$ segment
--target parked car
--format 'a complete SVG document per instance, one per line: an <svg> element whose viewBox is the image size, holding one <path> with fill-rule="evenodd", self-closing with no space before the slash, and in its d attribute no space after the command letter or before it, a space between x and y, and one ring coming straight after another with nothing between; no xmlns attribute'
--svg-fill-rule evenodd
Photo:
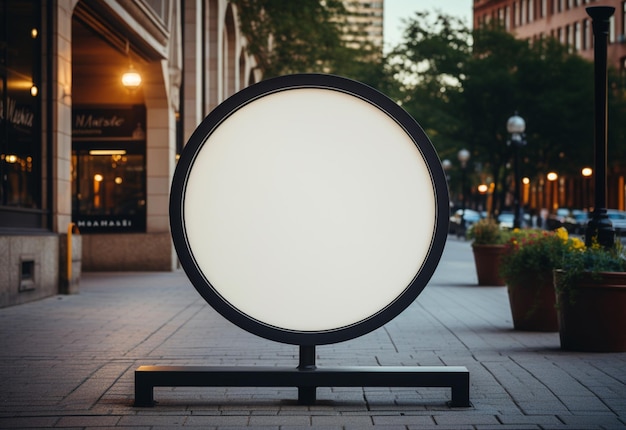
<svg viewBox="0 0 626 430"><path fill-rule="evenodd" d="M565 225L566 219L572 215L571 210L564 208L558 208L555 213L549 215L546 221L547 224L546 227L549 230L554 230Z"/></svg>
<svg viewBox="0 0 626 430"><path fill-rule="evenodd" d="M449 230L449 234L455 234L459 237L464 236L467 229L471 226L476 222L482 218L481 214L474 210L468 209L462 210L464 209L459 209L450 217ZM464 229L461 222L462 217L465 221Z"/></svg>
<svg viewBox="0 0 626 430"><path fill-rule="evenodd" d="M587 223L591 215L590 213L581 211L573 211L572 215L565 218L563 224L569 233L583 235L586 229Z"/></svg>
<svg viewBox="0 0 626 430"><path fill-rule="evenodd" d="M626 230L626 211L623 211L615 209L607 209L607 214L612 223L613 227L617 234L623 234Z"/></svg>
<svg viewBox="0 0 626 430"><path fill-rule="evenodd" d="M569 221L565 226L570 232L583 235L585 234L587 224L593 215L594 214L585 212L581 213L577 213L572 217L576 222ZM626 211L623 211L615 209L607 209L607 215L611 222L614 230L619 235L626 233Z"/></svg>
<svg viewBox="0 0 626 430"><path fill-rule="evenodd" d="M498 215L497 220L501 229L512 229L514 224L514 214L511 212L503 212Z"/></svg>
<svg viewBox="0 0 626 430"><path fill-rule="evenodd" d="M497 220L499 224L501 229L513 229L514 225L514 220L515 216L513 212L505 211L498 215ZM523 213L520 222L522 227L531 225L531 219L530 214Z"/></svg>

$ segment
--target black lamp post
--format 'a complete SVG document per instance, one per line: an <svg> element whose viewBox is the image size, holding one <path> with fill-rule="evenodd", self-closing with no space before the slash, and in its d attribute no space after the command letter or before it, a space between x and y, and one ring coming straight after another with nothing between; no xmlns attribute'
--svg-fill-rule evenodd
<svg viewBox="0 0 626 430"><path fill-rule="evenodd" d="M593 214L587 225L585 236L586 246L591 246L595 238L599 244L607 248L613 248L615 241L615 232L608 216L606 207L607 193L607 131L608 127L607 116L607 98L608 88L607 65L607 50L610 19L616 8L603 6L586 7L587 14L592 18L592 25L594 37L594 80L595 94L594 151L595 167L593 172L595 183L595 201Z"/></svg>
<svg viewBox="0 0 626 430"><path fill-rule="evenodd" d="M514 215L513 228L520 228L522 216L521 213L521 193L519 159L519 149L527 144L524 133L525 129L525 120L516 113L507 120L507 130L511 137L507 142L507 145L512 146L514 150L514 179L515 183L514 188Z"/></svg>
<svg viewBox="0 0 626 430"><path fill-rule="evenodd" d="M466 177L467 163L470 158L470 152L466 149L461 149L458 153L458 159L460 163L462 172L461 188L462 196L462 206L461 229L464 234L466 227L465 217L466 201Z"/></svg>
<svg viewBox="0 0 626 430"><path fill-rule="evenodd" d="M444 159L441 163L444 170L447 185L448 189L448 193L450 194L450 179L449 170L450 170L452 166L452 162L448 159ZM449 212L451 212L450 210L452 207L451 202L450 200L450 205L448 208Z"/></svg>

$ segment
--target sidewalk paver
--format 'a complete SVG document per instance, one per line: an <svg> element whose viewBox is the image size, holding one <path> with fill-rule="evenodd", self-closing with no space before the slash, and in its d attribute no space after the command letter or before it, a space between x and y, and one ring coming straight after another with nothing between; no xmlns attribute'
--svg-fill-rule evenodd
<svg viewBox="0 0 626 430"><path fill-rule="evenodd" d="M237 429L250 428L290 430L311 428L322 429L615 429L626 428L626 353L582 353L561 351L557 333L514 332L505 287L478 287L469 243L449 238L441 263L428 287L408 309L386 325L362 337L345 342L317 347L317 363L321 366L404 366L457 365L468 367L471 379L470 408L448 408L449 389L376 387L354 388L318 388L316 406L298 406L296 388L223 387L213 388L155 388L155 399L160 403L154 408L133 408L134 370L141 365L272 366L297 366L298 347L267 341L241 330L217 314L192 287L183 272L167 273L84 273L79 295L53 297L0 310L0 429L56 428L115 429Z"/></svg>

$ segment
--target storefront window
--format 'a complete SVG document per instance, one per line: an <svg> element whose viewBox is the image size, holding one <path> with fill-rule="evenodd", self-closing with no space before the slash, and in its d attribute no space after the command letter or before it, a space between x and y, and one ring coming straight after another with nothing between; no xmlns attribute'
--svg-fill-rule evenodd
<svg viewBox="0 0 626 430"><path fill-rule="evenodd" d="M132 107L75 109L73 115L72 193L73 199L73 219L82 233L144 232L146 228L146 184L145 161L145 110L141 105Z"/></svg>
<svg viewBox="0 0 626 430"><path fill-rule="evenodd" d="M0 228L25 227L42 228L41 167L42 163L41 122L41 110L40 106L41 92L41 30L40 3L29 1L1 1L0 6L0 84Z"/></svg>

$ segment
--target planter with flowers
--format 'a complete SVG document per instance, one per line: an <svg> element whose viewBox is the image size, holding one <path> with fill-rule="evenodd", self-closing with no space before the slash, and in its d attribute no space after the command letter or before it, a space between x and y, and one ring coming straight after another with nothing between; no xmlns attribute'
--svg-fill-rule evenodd
<svg viewBox="0 0 626 430"><path fill-rule="evenodd" d="M584 243L576 238L569 238L567 232L563 227L554 231L548 231L535 229L515 230L508 241L500 263L500 274L506 283L513 320L515 330L538 331L558 331L559 327L556 306L556 298L553 282L553 270L560 265L564 253L584 247Z"/></svg>
<svg viewBox="0 0 626 430"><path fill-rule="evenodd" d="M478 220L468 231L467 237L472 241L472 247L477 273L478 285L503 286L505 284L499 274L499 269L500 259L504 250L504 245L509 237L509 233L501 229L496 221L490 218Z"/></svg>
<svg viewBox="0 0 626 430"><path fill-rule="evenodd" d="M567 250L558 269L554 271L554 284L557 294L559 329L561 348L567 350L602 352L626 352L626 255L619 241L616 247L608 250L596 245L580 250Z"/></svg>

